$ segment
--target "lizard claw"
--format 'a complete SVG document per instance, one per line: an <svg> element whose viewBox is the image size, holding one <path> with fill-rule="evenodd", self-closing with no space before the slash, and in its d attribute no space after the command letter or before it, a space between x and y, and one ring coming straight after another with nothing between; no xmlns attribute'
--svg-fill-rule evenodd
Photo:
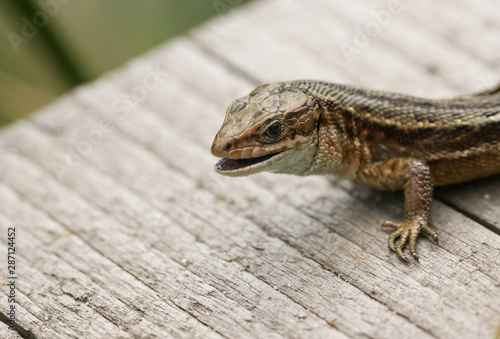
<svg viewBox="0 0 500 339"><path fill-rule="evenodd" d="M428 235L435 241L436 245L439 245L438 237L437 233L430 228L426 225L423 225L422 227L422 231Z"/></svg>
<svg viewBox="0 0 500 339"><path fill-rule="evenodd" d="M414 221L406 220L401 223L396 223L389 221L384 222L383 227L391 227L397 229L389 236L388 241L389 248L397 253L398 257L405 262L410 262L403 251L407 243L409 243L411 256L419 263L419 258L416 249L416 242L419 235L422 231L430 236L438 245L438 237L435 231L434 231L427 225ZM398 237L399 241L396 246L395 242Z"/></svg>

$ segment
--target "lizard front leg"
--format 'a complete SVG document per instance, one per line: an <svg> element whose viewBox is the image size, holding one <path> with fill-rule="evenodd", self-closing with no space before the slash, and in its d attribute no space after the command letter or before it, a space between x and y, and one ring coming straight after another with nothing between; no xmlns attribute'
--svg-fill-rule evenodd
<svg viewBox="0 0 500 339"><path fill-rule="evenodd" d="M432 237L438 243L438 235L428 225L433 188L431 175L429 166L418 160L411 158L397 158L385 161L376 162L360 173L360 179L369 185L385 189L404 189L405 197L405 217L402 223L395 223L391 221L387 221L382 225L396 228L396 231L391 234L388 240L389 247L397 253L400 259L408 262L407 258L402 251L409 240L409 243L411 255L418 261L418 256L416 250L416 242L419 235L422 231ZM399 243L395 245L396 238L399 238Z"/></svg>

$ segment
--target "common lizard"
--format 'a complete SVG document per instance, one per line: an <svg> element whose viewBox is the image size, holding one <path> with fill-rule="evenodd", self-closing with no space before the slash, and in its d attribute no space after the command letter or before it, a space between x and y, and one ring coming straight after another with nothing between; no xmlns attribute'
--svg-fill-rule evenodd
<svg viewBox="0 0 500 339"><path fill-rule="evenodd" d="M446 99L426 99L405 95L324 82L300 80L262 85L246 96L232 102L228 109L222 126L216 136L211 149L213 155L223 158L214 166L217 172L226 176L245 176L264 171L302 175L333 174L380 189L396 190L403 189L405 198L404 219L401 223L387 221L383 224L396 229L388 238L389 247L403 260L408 260L403 251L408 241L411 255L418 261L416 242L420 232L428 234L437 244L438 234L428 226L428 222L434 186L453 184L500 173L500 85L488 91Z"/></svg>

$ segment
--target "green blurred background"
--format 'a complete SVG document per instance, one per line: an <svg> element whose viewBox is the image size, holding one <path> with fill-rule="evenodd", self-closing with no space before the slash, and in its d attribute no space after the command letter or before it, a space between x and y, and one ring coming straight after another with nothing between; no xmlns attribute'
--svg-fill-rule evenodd
<svg viewBox="0 0 500 339"><path fill-rule="evenodd" d="M212 17L225 14L250 0L0 0L0 126L26 115L43 106L73 87L97 77L109 70L119 66L129 59L175 36L186 33L189 29Z"/></svg>

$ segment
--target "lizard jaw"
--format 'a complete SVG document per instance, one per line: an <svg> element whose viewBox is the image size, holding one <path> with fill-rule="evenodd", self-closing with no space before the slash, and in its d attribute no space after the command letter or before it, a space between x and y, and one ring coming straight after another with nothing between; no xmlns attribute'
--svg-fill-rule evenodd
<svg viewBox="0 0 500 339"><path fill-rule="evenodd" d="M219 174L227 176L245 176L267 170L270 166L269 165L273 163L282 158L285 154L287 150L283 150L285 151L281 151L263 156L250 158L241 159L224 158L218 161L215 166L215 169Z"/></svg>

